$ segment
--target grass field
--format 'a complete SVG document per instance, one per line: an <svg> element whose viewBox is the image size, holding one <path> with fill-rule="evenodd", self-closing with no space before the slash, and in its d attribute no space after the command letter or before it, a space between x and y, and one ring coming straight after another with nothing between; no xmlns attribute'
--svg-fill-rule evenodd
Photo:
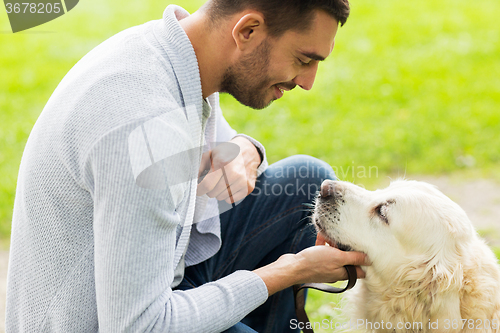
<svg viewBox="0 0 500 333"><path fill-rule="evenodd" d="M333 55L321 65L313 91L293 91L267 109L255 111L241 106L229 96L222 96L222 104L227 119L238 131L254 136L266 146L270 163L297 153L316 156L332 164L340 178L373 185L383 175L424 173L429 174L451 173L466 169L473 175L500 178L500 50L499 0L486 0L475 2L460 0L439 0L424 2L389 0L382 1L352 0L352 14L346 25L339 30ZM8 239L18 169L25 143L32 127L52 92L68 70L86 53L105 39L126 28L160 17L167 2L149 1L85 0L69 13L53 21L23 33L11 34L6 13L0 11L0 239ZM308 305L313 317L323 316L331 296L312 296ZM176 3L193 12L203 1L198 0L180 1Z"/></svg>

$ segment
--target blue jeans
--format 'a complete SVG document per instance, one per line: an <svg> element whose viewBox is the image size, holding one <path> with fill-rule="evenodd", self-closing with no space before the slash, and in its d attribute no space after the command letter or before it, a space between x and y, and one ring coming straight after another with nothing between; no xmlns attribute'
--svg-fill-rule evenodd
<svg viewBox="0 0 500 333"><path fill-rule="evenodd" d="M309 218L311 210L306 204L311 203L324 179L335 179L335 175L331 167L324 162L308 156L300 155L287 158L272 165L258 178L253 192L234 208L220 215L222 246L218 253L200 264L186 268L184 279L177 288L183 290L190 289L221 278L238 270L253 270L273 262L286 253L296 253L315 244L315 232ZM241 322L225 331L229 333L258 332L300 332L290 328L290 320L295 317L293 294L290 287L273 295L262 305L246 316Z"/></svg>

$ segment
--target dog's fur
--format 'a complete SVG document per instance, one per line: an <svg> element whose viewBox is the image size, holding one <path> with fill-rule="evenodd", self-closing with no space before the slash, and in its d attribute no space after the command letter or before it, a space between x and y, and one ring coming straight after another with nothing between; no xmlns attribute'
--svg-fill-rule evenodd
<svg viewBox="0 0 500 333"><path fill-rule="evenodd" d="M460 207L433 186L422 182L400 180L394 182L385 190L369 191L350 183L327 181L332 191L330 196L317 197L313 218L316 228L332 245L344 250L354 250L366 253L373 265L364 267L366 278L360 281L347 300L355 309L353 323L358 319L373 323L391 322L392 330L378 329L373 332L414 332L412 329L397 329L398 323L422 323L422 329L415 332L500 332L500 328L493 329L495 322L500 327L500 272L495 255L478 236L466 214ZM444 329L454 321L458 324L458 329ZM474 325L469 325L471 321L465 323L464 328L462 319L473 320ZM489 330L486 320L490 320Z"/></svg>

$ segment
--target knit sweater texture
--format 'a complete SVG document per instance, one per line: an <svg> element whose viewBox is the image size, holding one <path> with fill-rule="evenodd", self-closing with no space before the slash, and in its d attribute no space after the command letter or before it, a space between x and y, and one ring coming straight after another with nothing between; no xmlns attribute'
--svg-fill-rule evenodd
<svg viewBox="0 0 500 333"><path fill-rule="evenodd" d="M195 197L201 154L214 146L213 142L225 142L238 135L223 118L216 93L203 102L198 64L193 47L178 21L189 14L179 6L167 6L162 19L125 30L102 43L80 60L67 74L53 93L30 134L20 165L13 218L7 292L6 332L220 332L234 325L266 300L268 292L264 282L252 271L238 271L218 280L188 291L172 290L181 278L185 265L193 265L212 257L221 247L219 214L221 210L216 200L205 196ZM267 166L264 148L255 140L245 135L261 152L265 158L258 170L259 175Z"/></svg>

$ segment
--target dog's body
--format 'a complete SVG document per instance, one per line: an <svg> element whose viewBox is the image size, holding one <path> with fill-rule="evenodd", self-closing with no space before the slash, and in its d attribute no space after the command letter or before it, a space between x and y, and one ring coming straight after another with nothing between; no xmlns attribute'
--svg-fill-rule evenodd
<svg viewBox="0 0 500 333"><path fill-rule="evenodd" d="M346 182L324 181L320 195L317 200L313 220L318 232L339 249L366 252L373 264L364 268L366 276L348 298L350 305L356 309L352 322L360 329L376 332L500 332L500 271L494 254L478 236L466 214L461 208L431 185L413 181L394 181L388 189L371 192Z"/></svg>

